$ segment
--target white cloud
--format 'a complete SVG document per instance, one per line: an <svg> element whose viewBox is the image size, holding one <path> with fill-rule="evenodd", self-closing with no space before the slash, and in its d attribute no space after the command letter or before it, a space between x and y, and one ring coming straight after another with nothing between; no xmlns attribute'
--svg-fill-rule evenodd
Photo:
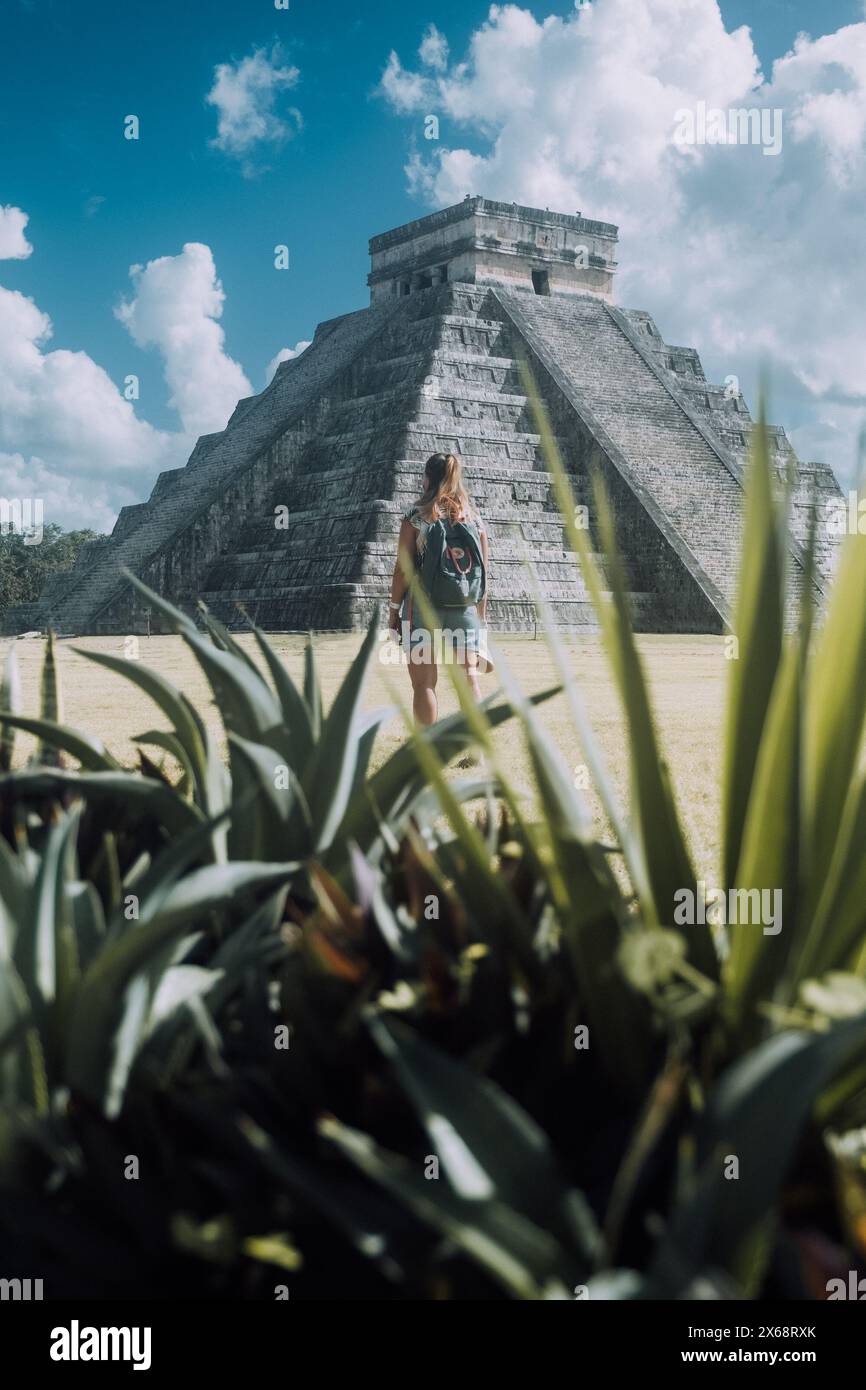
<svg viewBox="0 0 866 1390"><path fill-rule="evenodd" d="M747 28L727 32L716 0L596 0L590 9L540 21L516 4L493 5L459 63L411 71L392 53L380 89L398 114L442 112L464 133L454 147L408 158L409 187L431 207L454 203L470 193L574 212L619 224L621 236L616 291L620 304L651 309L668 340L693 343L716 378L733 370L749 381L766 356L789 394L774 397L773 416L801 418L806 403L819 438L828 444L826 460L845 473L853 466L857 423L866 408L866 340L861 309L866 300L866 259L862 254L862 229L866 221L866 22L814 40L803 34L764 79ZM769 159L754 146L676 146L672 139L677 112L703 102L709 107L779 108L783 114L783 145L779 157Z"/></svg>
<svg viewBox="0 0 866 1390"><path fill-rule="evenodd" d="M178 411L185 433L194 436L223 429L239 398L252 394L252 388L240 365L224 352L224 332L219 323L225 298L209 246L188 242L179 255L162 257L130 270L135 292L133 299L121 303L116 312L140 348L155 346L163 357L164 375L171 392L170 404Z"/></svg>
<svg viewBox="0 0 866 1390"><path fill-rule="evenodd" d="M138 345L158 348L182 428L175 432L158 430L141 418L106 372L85 352L49 347L54 332L49 316L23 293L0 286L0 496L43 499L45 523L110 530L119 507L145 499L159 470L184 465L198 434L223 429L238 399L253 392L241 367L224 353L224 333L218 321L225 301L209 247L192 243L175 257L164 257L131 269L135 294L116 311ZM21 233L28 218L23 213L12 223ZM20 248L20 241L13 239L4 244ZM284 353L300 352L304 343Z"/></svg>
<svg viewBox="0 0 866 1390"><path fill-rule="evenodd" d="M140 499L142 486L150 483L159 469L179 464L188 451L188 440L155 429L137 416L105 371L85 353L47 347L53 332L50 318L28 297L0 286L0 496L42 498L45 523L109 530L119 506Z"/></svg>
<svg viewBox="0 0 866 1390"><path fill-rule="evenodd" d="M284 347L271 359L266 370L266 385L270 384L280 363L297 357L311 345L309 340L300 340L294 348Z"/></svg>
<svg viewBox="0 0 866 1390"><path fill-rule="evenodd" d="M30 217L20 209L10 205L0 205L0 259L24 259L30 256L33 249L23 234Z"/></svg>
<svg viewBox="0 0 866 1390"><path fill-rule="evenodd" d="M423 75L409 72L402 68L396 52L391 51L380 85L381 92L398 112L407 113L420 109L428 104L428 94L435 96L436 87L429 78Z"/></svg>
<svg viewBox="0 0 866 1390"><path fill-rule="evenodd" d="M65 530L90 529L104 534L111 531L120 505L141 500L132 489L121 491L105 479L89 479L83 487L81 480L59 472L39 457L26 458L21 454L0 451L0 496L9 499L41 501L44 524L58 524Z"/></svg>
<svg viewBox="0 0 866 1390"><path fill-rule="evenodd" d="M449 51L449 47L445 37L432 22L428 27L419 49L419 56L423 64L437 71L444 71L447 67Z"/></svg>
<svg viewBox="0 0 866 1390"><path fill-rule="evenodd" d="M22 293L0 287L0 448L37 457L79 479L126 477L154 468L175 456L174 439L138 418L107 373L85 353L61 349L45 350L53 332L50 318Z"/></svg>
<svg viewBox="0 0 866 1390"><path fill-rule="evenodd" d="M210 142L214 147L234 157L244 158L260 145L279 146L289 139L302 124L300 112L293 106L281 112L277 110L278 96L297 85L300 75L299 68L284 64L281 49L277 43L270 51L260 48L238 62L218 64L215 69L213 85L205 101L217 109L217 136Z"/></svg>

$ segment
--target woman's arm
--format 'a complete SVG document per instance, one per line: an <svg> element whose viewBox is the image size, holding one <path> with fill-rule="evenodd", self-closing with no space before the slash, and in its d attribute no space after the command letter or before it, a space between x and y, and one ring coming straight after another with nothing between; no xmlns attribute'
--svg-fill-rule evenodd
<svg viewBox="0 0 866 1390"><path fill-rule="evenodd" d="M401 525L398 542L398 550L391 583L389 617L389 626L399 630L400 622L399 608L409 585L404 570L405 565L414 570L417 532L412 522L404 518Z"/></svg>
<svg viewBox="0 0 866 1390"><path fill-rule="evenodd" d="M479 615L482 621L486 621L489 578L489 551L488 536L485 528L480 531L480 541L485 574L485 592L478 605Z"/></svg>

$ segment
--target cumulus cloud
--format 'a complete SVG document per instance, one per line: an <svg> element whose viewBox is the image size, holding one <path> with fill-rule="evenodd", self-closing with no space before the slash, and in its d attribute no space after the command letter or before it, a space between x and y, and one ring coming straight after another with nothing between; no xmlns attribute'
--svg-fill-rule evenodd
<svg viewBox="0 0 866 1390"><path fill-rule="evenodd" d="M300 75L299 68L285 63L279 44L269 51L259 47L240 61L220 64L215 67L213 85L205 101L217 109L217 134L211 142L212 146L230 155L244 160L247 172L251 171L248 156L263 145L279 146L292 137L302 124L300 112L293 106L278 111L278 98L297 85Z"/></svg>
<svg viewBox="0 0 866 1390"><path fill-rule="evenodd" d="M68 530L90 529L104 534L111 531L120 505L141 500L132 489L119 488L105 479L89 479L84 487L80 479L60 472L38 457L25 458L23 454L0 451L0 498L39 501L42 505L43 524L54 523Z"/></svg>
<svg viewBox="0 0 866 1390"><path fill-rule="evenodd" d="M428 75L409 72L403 68L396 52L391 51L380 85L380 90L396 111L405 114L419 110L427 104L427 93L435 93L435 87Z"/></svg>
<svg viewBox="0 0 866 1390"><path fill-rule="evenodd" d="M159 470L183 465L198 434L223 429L238 399L253 392L241 367L226 354L220 318L225 300L209 247L191 242L180 253L131 268L134 294L115 311L139 347L155 347L163 357L164 374L182 427L176 431L158 430L142 418L104 369L85 352L50 347L54 329L49 316L23 293L0 286L0 497L41 498L45 523L110 530L119 507L145 499ZM15 220L3 217L0 230L15 230L1 245L19 254L27 217L22 212ZM277 355L297 355L307 343Z"/></svg>
<svg viewBox="0 0 866 1390"><path fill-rule="evenodd" d="M109 529L120 505L139 499L142 481L150 482L160 468L177 465L186 451L186 440L155 429L137 416L106 372L85 353L48 347L53 331L50 318L28 297L0 286L0 496L43 499L44 520L64 526Z"/></svg>
<svg viewBox="0 0 866 1390"><path fill-rule="evenodd" d="M252 388L240 365L224 352L224 331L219 323L225 298L209 246L188 242L179 255L161 257L143 266L130 267L135 292L133 298L120 304L115 313L141 348L157 347L163 358L165 379L171 391L170 404L178 411L185 433L194 436L223 429L239 398L252 394Z"/></svg>
<svg viewBox="0 0 866 1390"><path fill-rule="evenodd" d="M284 361L291 360L299 356L310 345L310 341L304 340L298 342L294 348L284 347L272 358L266 370L266 385L270 384L276 372L278 366Z"/></svg>
<svg viewBox="0 0 866 1390"><path fill-rule="evenodd" d="M45 347L53 333L50 319L22 294L0 287L0 496L42 499L45 520L69 528L110 529L120 505L140 499L142 482L149 484L160 469L177 465L187 452L185 440L157 430L139 418L108 376L86 353Z"/></svg>
<svg viewBox="0 0 866 1390"><path fill-rule="evenodd" d="M30 256L33 249L23 232L30 218L19 208L9 205L0 205L0 259L24 259Z"/></svg>
<svg viewBox="0 0 866 1390"><path fill-rule="evenodd" d="M445 37L432 22L426 32L419 48L419 56L423 64L437 71L445 71L448 63L449 47Z"/></svg>
<svg viewBox="0 0 866 1390"><path fill-rule="evenodd" d="M798 417L805 398L813 419L800 425L801 439L827 443L827 460L845 474L854 466L856 427L866 405L866 337L862 330L862 306L866 299L866 259L862 255L862 229L866 215L866 23L855 23L816 40L803 33L764 77L747 27L727 31L716 0L599 0L567 17L538 18L517 4L493 5L459 62L432 62L422 56L417 71L390 55L380 92L398 114L442 112L462 134L450 147L411 156L406 167L411 189L430 206L443 206L473 192L617 222L621 234L616 292L620 303L653 311L666 338L696 344L717 379L733 371L753 380L760 359L769 359L792 394L773 398L776 417ZM679 113L699 106L755 108L782 112L782 149L776 158L765 157L759 145L680 145L673 139Z"/></svg>

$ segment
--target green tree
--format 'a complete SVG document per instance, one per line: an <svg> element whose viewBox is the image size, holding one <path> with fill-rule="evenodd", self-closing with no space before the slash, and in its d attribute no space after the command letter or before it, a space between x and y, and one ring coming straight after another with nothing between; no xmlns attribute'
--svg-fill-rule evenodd
<svg viewBox="0 0 866 1390"><path fill-rule="evenodd" d="M65 531L55 523L45 524L41 542L37 545L27 545L22 535L12 533L0 534L0 619L13 605L37 599L47 576L56 572L70 569L74 564L81 548L87 542L102 538L91 529Z"/></svg>

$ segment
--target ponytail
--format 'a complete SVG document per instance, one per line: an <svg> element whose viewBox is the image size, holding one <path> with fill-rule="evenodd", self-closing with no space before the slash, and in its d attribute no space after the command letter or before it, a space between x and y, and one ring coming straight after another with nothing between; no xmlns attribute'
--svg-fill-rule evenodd
<svg viewBox="0 0 866 1390"><path fill-rule="evenodd" d="M416 506L427 521L442 519L452 522L471 519L473 510L462 477L462 467L459 457L454 454L433 454L425 464L428 487Z"/></svg>

